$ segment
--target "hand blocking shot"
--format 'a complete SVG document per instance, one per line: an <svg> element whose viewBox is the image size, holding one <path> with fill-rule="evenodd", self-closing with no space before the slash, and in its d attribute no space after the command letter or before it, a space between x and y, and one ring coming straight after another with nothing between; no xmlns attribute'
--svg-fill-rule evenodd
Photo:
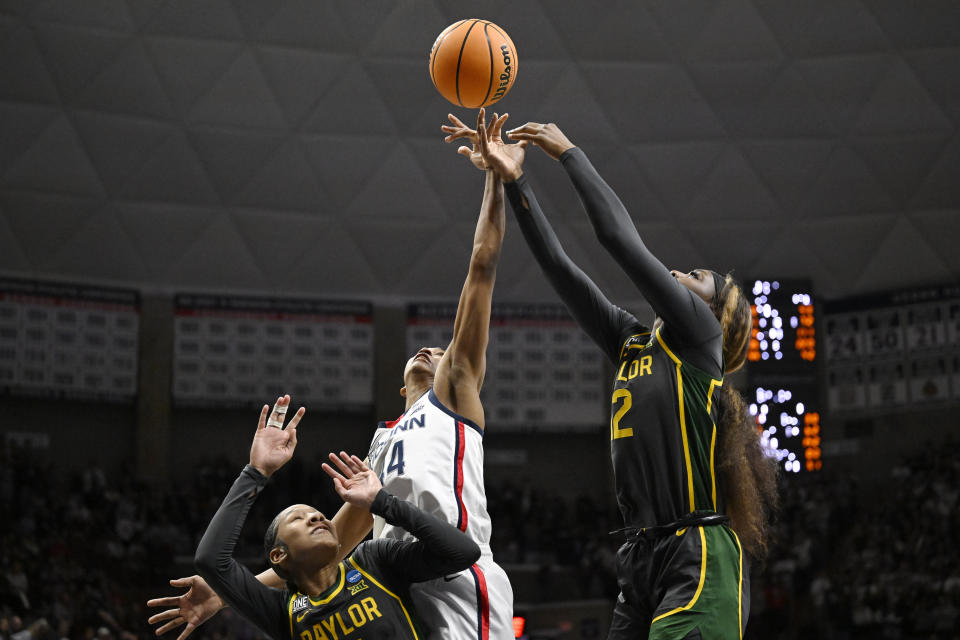
<svg viewBox="0 0 960 640"><path fill-rule="evenodd" d="M280 511L266 531L264 546L268 564L287 584L283 589L267 587L234 559L233 552L248 513L270 476L291 459L297 443L297 427L306 410L300 408L284 428L290 397L279 398L272 411L263 406L248 461L205 531L194 557L199 573L219 597L264 632L277 640L289 638L321 640L354 636L368 640L423 637L409 594L409 585L465 570L480 558L480 547L461 531L385 491L376 475L356 456L329 454L334 466L323 464L341 499L411 533L413 540L379 539L362 543L343 561L337 526L315 508L298 503ZM161 629L186 624L191 632L195 622L181 617L180 599L192 597L188 595L150 601L153 606L178 606L151 619L152 623L168 621ZM201 590L207 588L198 579L192 584L179 584ZM199 592L197 599L205 601L207 595Z"/></svg>

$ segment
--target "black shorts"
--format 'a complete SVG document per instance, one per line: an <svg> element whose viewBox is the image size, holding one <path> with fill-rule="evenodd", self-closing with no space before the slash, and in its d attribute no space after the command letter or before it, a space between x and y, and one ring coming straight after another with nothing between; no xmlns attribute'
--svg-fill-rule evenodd
<svg viewBox="0 0 960 640"><path fill-rule="evenodd" d="M736 534L727 525L682 527L673 533L656 537L642 535L623 544L617 554L618 582L621 592L614 610L608 640L647 639L654 640L741 639L749 611L749 570Z"/></svg>

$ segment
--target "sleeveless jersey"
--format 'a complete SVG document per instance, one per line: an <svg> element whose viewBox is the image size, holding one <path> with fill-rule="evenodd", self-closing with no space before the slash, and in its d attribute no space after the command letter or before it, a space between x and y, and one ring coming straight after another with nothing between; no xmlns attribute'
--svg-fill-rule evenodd
<svg viewBox="0 0 960 640"><path fill-rule="evenodd" d="M369 465L378 474L385 489L399 498L413 503L422 510L448 522L468 534L488 554L492 523L487 512L483 473L482 429L474 423L456 414L441 404L431 388L395 421L379 423L369 450ZM374 537L409 539L410 534L385 522L381 517L374 517Z"/></svg>
<svg viewBox="0 0 960 640"><path fill-rule="evenodd" d="M670 347L659 328L653 335L648 332L632 334L623 342L615 372L611 404L610 437L617 498L626 525L630 527L647 527L669 523L692 511L725 511L716 476L716 408L711 400L715 390L722 382L681 359Z"/></svg>

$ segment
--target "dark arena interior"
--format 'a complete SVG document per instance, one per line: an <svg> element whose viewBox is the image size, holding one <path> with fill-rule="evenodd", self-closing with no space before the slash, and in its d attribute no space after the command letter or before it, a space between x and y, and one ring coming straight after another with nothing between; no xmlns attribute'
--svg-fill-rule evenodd
<svg viewBox="0 0 960 640"><path fill-rule="evenodd" d="M438 632L421 600L388 594L410 609L409 635L370 635L387 610L370 598L301 630L290 599L289 634L273 634L249 622L236 602L190 632L195 639L354 640L387 637L464 640L649 638L822 639L960 638L960 423L960 13L955 0L639 0L635 2L380 0L0 0L0 640L124 640L179 637L190 608L172 579L194 576L197 546L233 481L250 461L258 410L284 394L306 407L295 456L268 484L247 517L232 557L255 573L265 570L264 531L287 504L311 504L331 519L346 499L320 465L341 450L367 458L373 470L355 472L439 518L446 534L470 538L510 579L506 588L474 564L464 576L467 632ZM453 115L473 130L479 113L441 96L439 33L454 38L453 95L475 80L461 73L470 29L509 33L488 48L509 71L491 72L484 123L509 112L503 132L444 142ZM596 314L570 304L579 294L536 245L539 209L567 255L620 314L648 328L617 332L605 352ZM413 447L377 448L379 435L410 437L444 414L451 417L453 460ZM676 567L652 551L627 564L618 548L688 544L695 549L690 592L667 585ZM741 286L744 367L731 372L722 275L731 272ZM746 449L724 459L726 404L737 390ZM411 418L416 366L437 380L435 413ZM744 499L765 531L766 553L740 549ZM733 580L718 587L717 536L727 531ZM518 178L520 145L515 129L532 132ZM756 465L777 469L770 497ZM624 601L632 606L630 633L617 625ZM682 314L659 294L668 290L688 304ZM659 259L649 276L630 253ZM705 353L720 367L712 374L694 358ZM368 548L392 536L374 525ZM663 427L662 451L644 439ZM351 593L369 584L350 571ZM641 387L663 381L657 396Z"/></svg>

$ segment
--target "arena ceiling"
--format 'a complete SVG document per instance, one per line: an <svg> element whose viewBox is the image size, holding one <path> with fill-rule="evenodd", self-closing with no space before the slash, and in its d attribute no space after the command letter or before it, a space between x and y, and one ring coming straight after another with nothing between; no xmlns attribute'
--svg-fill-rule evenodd
<svg viewBox="0 0 960 640"><path fill-rule="evenodd" d="M519 50L519 71L513 91L495 108L511 112L512 122L554 121L583 148L629 207L647 244L671 267L735 268L743 276L809 277L827 298L924 283L960 281L960 15L954 0L726 0L451 2L416 0L0 0L0 271L8 275L128 284L147 290L224 290L392 300L456 297L463 280L483 181L438 132L449 110L470 119L473 113L449 106L431 86L425 61L436 34L459 17L486 17L508 30ZM526 168L569 253L617 300L635 300L637 293L599 246L560 166L534 151ZM552 300L552 294L511 222L499 274L497 300Z"/></svg>

